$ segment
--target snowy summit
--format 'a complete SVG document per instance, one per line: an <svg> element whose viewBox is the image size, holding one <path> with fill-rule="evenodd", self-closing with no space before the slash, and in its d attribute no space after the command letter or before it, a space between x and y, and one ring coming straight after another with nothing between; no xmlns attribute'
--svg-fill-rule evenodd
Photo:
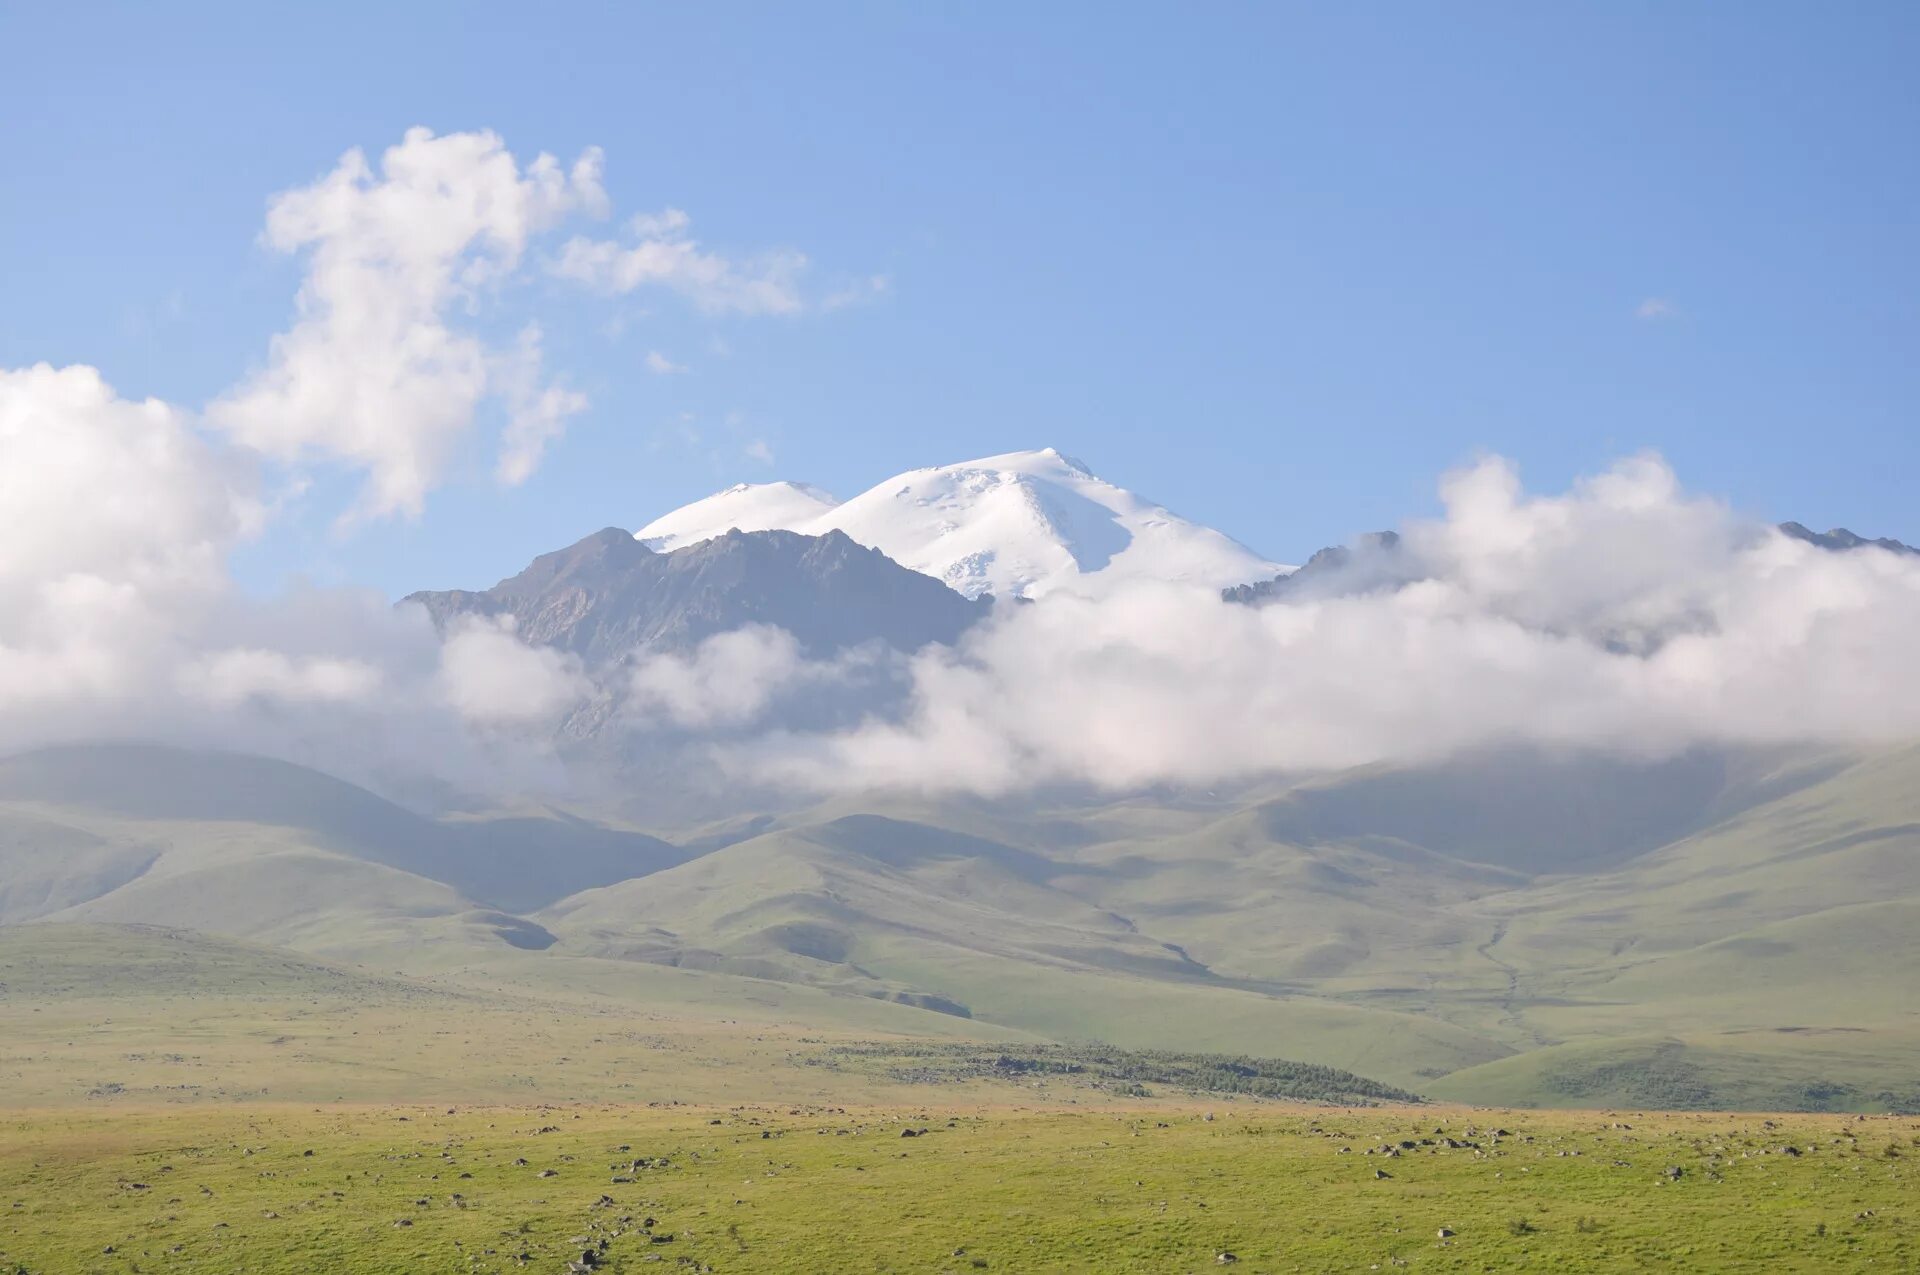
<svg viewBox="0 0 1920 1275"><path fill-rule="evenodd" d="M1094 475L1086 466L1049 448L906 472L840 504L821 489L795 483L741 484L667 514L634 533L648 546L665 552L723 534L728 530L786 529L816 536L834 528L914 570L936 577L966 596L1036 597L1059 588L1092 595L1138 579L1179 582L1217 588L1269 578L1286 569L1211 528L1193 523Z"/></svg>
<svg viewBox="0 0 1920 1275"><path fill-rule="evenodd" d="M781 481L757 484L740 483L660 517L636 533L636 537L656 552L668 552L713 538L731 529L746 531L793 529L839 504L831 494L808 484Z"/></svg>

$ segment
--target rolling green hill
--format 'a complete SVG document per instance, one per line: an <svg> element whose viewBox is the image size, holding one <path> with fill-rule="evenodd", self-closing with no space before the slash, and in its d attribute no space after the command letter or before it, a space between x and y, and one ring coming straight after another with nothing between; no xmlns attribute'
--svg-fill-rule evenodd
<svg viewBox="0 0 1920 1275"><path fill-rule="evenodd" d="M305 844L447 884L465 896L511 912L535 908L579 890L630 878L682 861L688 854L653 836L599 825L564 813L436 820L424 817L368 791L308 768L263 757L128 744L51 748L0 760L0 819L13 809L67 811L88 819L111 818L124 828L230 824L283 830ZM0 846L8 837L0 823Z"/></svg>
<svg viewBox="0 0 1920 1275"><path fill-rule="evenodd" d="M1003 1031L1044 1039L1296 1058L1451 1097L1566 1105L1665 1090L1674 1102L1868 1109L1906 1104L1920 1049L1920 747L1873 752L1761 750L1642 761L1495 753L1434 765L1116 797L1059 791L1015 800L840 797L803 812L742 810L675 845L559 812L429 818L315 772L260 759L118 747L55 750L0 762L0 921L122 922L192 929L464 986L603 1004L728 1004L742 987L780 988L801 1013L840 1023L861 1004L941 1033Z"/></svg>

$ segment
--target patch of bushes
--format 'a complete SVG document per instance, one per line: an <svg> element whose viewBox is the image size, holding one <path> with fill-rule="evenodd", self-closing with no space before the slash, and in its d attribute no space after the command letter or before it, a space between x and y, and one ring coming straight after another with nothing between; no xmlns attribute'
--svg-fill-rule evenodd
<svg viewBox="0 0 1920 1275"><path fill-rule="evenodd" d="M1131 1051L1098 1045L1043 1045L991 1048L962 1043L843 1045L806 1058L807 1064L834 1067L859 1059L890 1063L889 1078L906 1083L938 1083L980 1079L1058 1075L1125 1096L1150 1097L1149 1085L1199 1094L1223 1094L1352 1105L1422 1102L1419 1095L1336 1068L1287 1060L1171 1051Z"/></svg>

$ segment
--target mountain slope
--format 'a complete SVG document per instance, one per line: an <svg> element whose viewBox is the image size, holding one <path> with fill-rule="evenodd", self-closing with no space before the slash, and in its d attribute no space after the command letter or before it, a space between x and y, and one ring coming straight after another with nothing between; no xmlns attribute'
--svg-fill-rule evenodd
<svg viewBox="0 0 1920 1275"><path fill-rule="evenodd" d="M314 770L267 758L142 745L120 744L51 748L0 760L0 922L80 909L98 919L141 921L241 933L278 907L292 918L304 903L318 911L361 886L384 910L450 912L486 905L512 913L536 908L570 893L652 872L692 855L656 838L557 814L441 821L426 818L360 788ZM228 925L217 923L222 906L235 908ZM203 868L227 879L190 877Z"/></svg>
<svg viewBox="0 0 1920 1275"><path fill-rule="evenodd" d="M1220 533L1186 519L1093 475L1084 465L1050 448L908 471L838 505L818 490L786 484L734 488L659 518L635 534L643 541L682 545L750 524L778 526L814 536L836 529L914 570L935 577L966 596L1035 597L1058 588L1095 593L1141 579L1223 588L1270 577L1284 569Z"/></svg>
<svg viewBox="0 0 1920 1275"><path fill-rule="evenodd" d="M422 591L405 600L422 604L442 628L461 616L512 616L522 639L576 653L593 669L614 664L640 649L677 651L691 648L705 638L752 624L774 625L791 633L809 655L822 655L875 640L908 652L932 642L952 643L989 605L969 599L833 531L816 536L784 531L733 531L670 553L655 553L624 531L608 527L562 550L542 555L523 571L484 591Z"/></svg>
<svg viewBox="0 0 1920 1275"><path fill-rule="evenodd" d="M1341 1067L1366 1066L1398 1083L1415 1083L1418 1073L1473 1066L1508 1052L1490 1039L1430 1017L1294 994L1289 988L1223 977L1070 886L1090 870L1023 848L902 819L854 815L782 830L744 841L650 878L582 893L536 916L561 939L557 950L726 970L892 999L1064 1039L1099 1039L1129 1047L1196 1048L1299 1058Z"/></svg>
<svg viewBox="0 0 1920 1275"><path fill-rule="evenodd" d="M1920 549L1888 537L1868 538L1860 536L1846 528L1835 528L1816 533L1801 523L1791 521L1779 524L1779 530L1790 537L1828 549L1841 550L1872 547L1906 555L1920 554Z"/></svg>

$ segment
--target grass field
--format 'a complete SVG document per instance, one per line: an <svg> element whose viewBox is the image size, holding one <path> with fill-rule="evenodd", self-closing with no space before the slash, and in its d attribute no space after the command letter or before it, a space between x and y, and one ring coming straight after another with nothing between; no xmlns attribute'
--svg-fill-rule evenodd
<svg viewBox="0 0 1920 1275"><path fill-rule="evenodd" d="M1085 1111L967 1104L878 1107L212 1107L20 1112L0 1117L0 1271L48 1272L564 1271L590 1251L592 1269L786 1272L1195 1271L1228 1265L1248 1272L1594 1270L1912 1270L1920 1257L1920 1122L1896 1118L1520 1113L1451 1108L1315 1109L1223 1101L1206 1108L1144 1104Z"/></svg>
<svg viewBox="0 0 1920 1275"><path fill-rule="evenodd" d="M0 1275L142 1272L742 1271L1367 1271L1915 1269L1920 1245L1920 1118L1540 1112L1406 1104L1394 1085L1312 1065L1064 1044L978 1021L786 983L627 962L518 954L421 978L384 975L202 935L134 927L0 926ZM1621 1060L1582 1052L1557 1071L1604 1087ZM1683 1054L1660 1072L1675 1093L1713 1071ZM1373 1104L1303 1106L1274 1096Z"/></svg>

